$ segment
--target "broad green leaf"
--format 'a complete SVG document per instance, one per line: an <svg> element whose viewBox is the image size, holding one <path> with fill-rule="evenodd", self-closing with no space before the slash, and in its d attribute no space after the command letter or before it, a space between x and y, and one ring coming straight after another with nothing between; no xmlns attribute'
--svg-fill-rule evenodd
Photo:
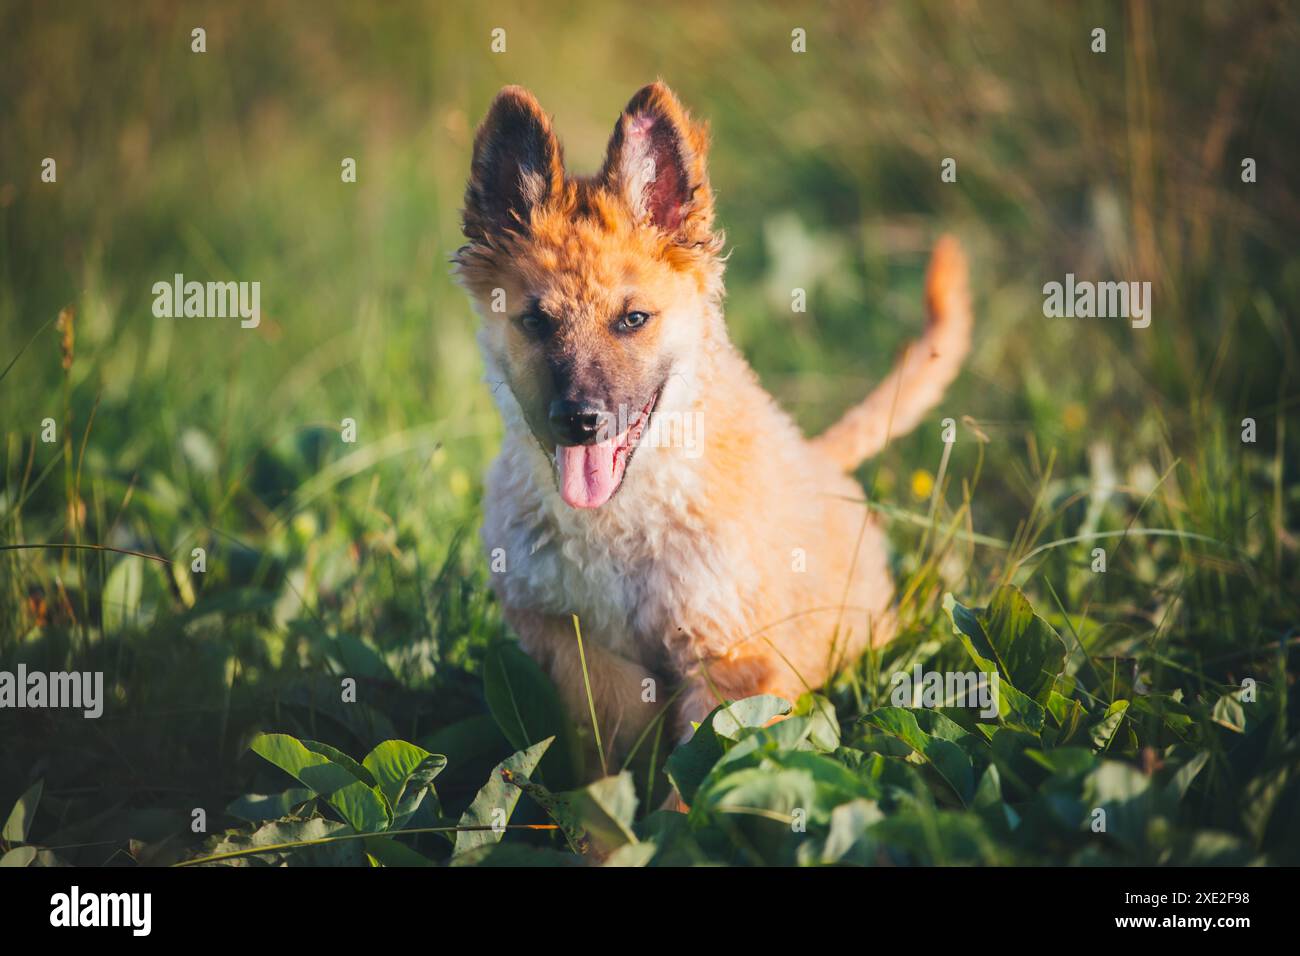
<svg viewBox="0 0 1300 956"><path fill-rule="evenodd" d="M360 638L344 633L339 633L332 636L332 649L347 676L391 681L395 679L390 667L378 651Z"/></svg>
<svg viewBox="0 0 1300 956"><path fill-rule="evenodd" d="M1198 746L1197 729L1197 722L1187 706L1170 695L1150 693L1146 695L1130 698L1130 721L1142 724L1147 717L1152 717L1160 722L1167 731L1183 743L1193 747Z"/></svg>
<svg viewBox="0 0 1300 956"><path fill-rule="evenodd" d="M1026 755L1029 751L1040 748L1041 742L1036 736L1024 731L1007 727L999 727L990 739L990 755L998 768L1004 795L1009 791L1018 798L1028 798L1036 793L1035 782L1043 776L1042 767Z"/></svg>
<svg viewBox="0 0 1300 956"><path fill-rule="evenodd" d="M326 797L327 802L337 811L343 819L359 832L375 832L387 829L392 821L391 811L381 793L376 789L357 781L353 784L337 790Z"/></svg>
<svg viewBox="0 0 1300 956"><path fill-rule="evenodd" d="M631 828L637 801L631 773L626 771L616 777L604 778L581 790L557 794L521 774L505 769L501 774L505 781L520 788L539 804L558 826L572 849L581 856L604 857L622 845L638 842Z"/></svg>
<svg viewBox="0 0 1300 956"><path fill-rule="evenodd" d="M301 742L307 749L324 757L347 770L352 776L371 787L377 786L377 781L368 769L343 752L332 746L312 739L303 739Z"/></svg>
<svg viewBox="0 0 1300 956"><path fill-rule="evenodd" d="M1017 588L1009 586L997 589L989 605L979 616L984 633L995 652L1006 677L1014 687L1040 703L1046 702L1058 676L1062 672L1067 651L1066 646L1054 628L1034 612L1030 603Z"/></svg>
<svg viewBox="0 0 1300 956"><path fill-rule="evenodd" d="M419 739L417 743L428 751L446 755L450 766L460 768L507 751L510 745L490 713L481 713L455 722Z"/></svg>
<svg viewBox="0 0 1300 956"><path fill-rule="evenodd" d="M908 710L915 719L919 727L927 734L933 737L938 737L959 744L971 737L971 733L939 710Z"/></svg>
<svg viewBox="0 0 1300 956"><path fill-rule="evenodd" d="M1035 614L1029 602L1016 587L1004 586L995 591L988 607L975 611L958 603L952 595L945 595L944 605L958 634L967 638L967 650L983 670L993 663L1005 683L1009 682L1013 689L1041 704L1046 703L1065 662L1066 646L1052 626ZM1004 685L1001 692L1008 693Z"/></svg>
<svg viewBox="0 0 1300 956"><path fill-rule="evenodd" d="M655 855L658 848L655 843L647 841L636 843L627 843L617 849L606 859L602 865L608 867L645 867Z"/></svg>
<svg viewBox="0 0 1300 956"><path fill-rule="evenodd" d="M29 866L37 857L38 849L32 846L22 846L12 849L0 857L0 868L21 868Z"/></svg>
<svg viewBox="0 0 1300 956"><path fill-rule="evenodd" d="M347 823L359 832L372 832L387 829L392 819L387 801L377 787L369 786L348 768L334 762L323 754L310 749L294 737L282 734L261 734L252 742L251 749L325 798Z"/></svg>
<svg viewBox="0 0 1300 956"><path fill-rule="evenodd" d="M312 750L296 738L285 734L259 734L250 745L250 749L282 770L306 784L314 792L321 795L327 795L343 787L360 781L354 773L332 761L327 756Z"/></svg>
<svg viewBox="0 0 1300 956"><path fill-rule="evenodd" d="M397 804L393 809L393 819L389 829L395 830L404 827L420 808L425 799L432 798L435 818L441 815L437 794L431 782L447 765L447 758L440 754L429 754L410 774Z"/></svg>
<svg viewBox="0 0 1300 956"><path fill-rule="evenodd" d="M528 748L518 752L495 766L486 782L459 820L461 826L492 826L499 819L503 825L509 822L522 791L518 786L507 782L506 774L519 774L526 778L531 775L555 738L547 738ZM503 829L502 830L459 831L455 835L453 856L457 856L484 845L499 842L504 833Z"/></svg>
<svg viewBox="0 0 1300 956"><path fill-rule="evenodd" d="M808 740L815 750L827 753L832 752L842 743L842 734L834 705L826 698L817 694L804 693L800 698L792 712L793 716L807 716L810 722L810 730Z"/></svg>
<svg viewBox="0 0 1300 956"><path fill-rule="evenodd" d="M713 728L713 720L722 708L716 708L698 727L690 739L673 750L665 764L665 772L684 801L689 804L694 801L696 790L725 752Z"/></svg>
<svg viewBox="0 0 1300 956"><path fill-rule="evenodd" d="M1062 747L1044 751L1031 746L1024 749L1022 757L1047 771L1049 776L1038 783L1038 803L1047 810L1047 819L1066 829L1077 829L1085 819L1086 811L1092 807L1084 807L1083 798L1088 774L1099 766L1101 759L1088 747Z"/></svg>
<svg viewBox="0 0 1300 956"><path fill-rule="evenodd" d="M364 865L362 840L349 839L302 847L285 847L284 844L321 840L353 833L353 829L343 823L316 817L308 820L268 822L252 832L229 831L214 838L211 846L199 856L205 857L256 849L263 852L200 864L204 866L230 866L243 867L301 863L307 865Z"/></svg>
<svg viewBox="0 0 1300 956"><path fill-rule="evenodd" d="M1210 756L1209 751L1200 751L1178 769L1165 787L1165 794L1175 805L1181 802L1186 795L1193 781L1208 761Z"/></svg>
<svg viewBox="0 0 1300 956"><path fill-rule="evenodd" d="M649 813L636 822L635 829L641 842L634 846L652 846L656 848L656 862L670 864L683 860L690 862L696 850L687 814L661 809ZM701 855L695 854L693 859L697 862ZM660 850L667 851L661 855Z"/></svg>
<svg viewBox="0 0 1300 956"><path fill-rule="evenodd" d="M592 851L591 842L571 804L571 796L567 794L557 794L523 774L503 768L502 779L527 793L547 814L558 827L574 853L584 856Z"/></svg>
<svg viewBox="0 0 1300 956"><path fill-rule="evenodd" d="M315 795L312 790L304 788L294 788L275 794L246 794L231 802L226 808L227 814L249 822L256 823L283 818L291 813L293 809L313 799Z"/></svg>
<svg viewBox="0 0 1300 956"><path fill-rule="evenodd" d="M878 800L885 811L892 812L900 806L915 804L923 800L932 803L926 782L917 767L904 760L888 758L878 753L864 753L841 747L834 755L839 761L843 761L861 782L865 797Z"/></svg>
<svg viewBox="0 0 1300 956"><path fill-rule="evenodd" d="M991 763L981 776L973 794L971 805L977 809L1000 805L1003 801L1000 775L996 764Z"/></svg>
<svg viewBox="0 0 1300 956"><path fill-rule="evenodd" d="M793 815L796 810L802 811L809 825L826 824L834 807L854 799L879 797L881 791L875 782L828 755L805 749L773 750L768 736L789 720L772 728L752 730L721 759L698 789L691 807L691 819L697 822L717 813L747 812L757 810L777 814L779 819Z"/></svg>
<svg viewBox="0 0 1300 956"><path fill-rule="evenodd" d="M411 777L419 770L424 770L427 780L431 780L448 764L445 756L430 753L422 748L403 740L387 740L377 745L362 761L362 765L369 773L392 807L397 807Z"/></svg>
<svg viewBox="0 0 1300 956"><path fill-rule="evenodd" d="M710 778L702 788L691 808L690 819L695 822L714 814L770 814L779 822L787 826L797 810L806 815L807 822L822 823L819 811L830 813L829 800L819 800L817 780L807 769L773 764L769 765L729 769L727 773Z"/></svg>
<svg viewBox="0 0 1300 956"><path fill-rule="evenodd" d="M569 793L570 807L596 849L602 853L611 852L626 844L639 842L631 829L638 802L632 772L625 771L619 775L603 778L582 789Z"/></svg>
<svg viewBox="0 0 1300 956"><path fill-rule="evenodd" d="M927 865L995 865L1010 862L1005 854L991 838L987 824L975 813L954 811L938 813L919 807L911 807L887 816L869 829L867 836L878 845L890 848L891 855L899 857L901 861Z"/></svg>
<svg viewBox="0 0 1300 956"><path fill-rule="evenodd" d="M0 866L30 866L32 860L36 859L36 847L15 847L0 857Z"/></svg>
<svg viewBox="0 0 1300 956"><path fill-rule="evenodd" d="M573 723L554 686L534 661L515 644L501 641L488 648L483 667L484 692L489 709L501 730L516 751L523 750L552 736L555 740L537 772L554 789L575 786L582 777L582 758ZM601 728L608 734L614 728Z"/></svg>
<svg viewBox="0 0 1300 956"><path fill-rule="evenodd" d="M858 799L839 805L832 811L829 830L822 851L820 862L826 864L837 863L845 859L858 844L865 842L866 831L873 825L883 819L884 815L875 801L864 799Z"/></svg>
<svg viewBox="0 0 1300 956"><path fill-rule="evenodd" d="M1238 733L1244 733L1247 727L1244 707L1236 694L1225 694L1215 703L1212 713L1212 719L1221 726Z"/></svg>
<svg viewBox="0 0 1300 956"><path fill-rule="evenodd" d="M368 837L364 840L365 850L381 864L387 867L431 867L436 866L435 862L427 858L393 838L385 837Z"/></svg>
<svg viewBox="0 0 1300 956"><path fill-rule="evenodd" d="M145 559L129 554L118 561L110 572L103 588L102 597L103 628L106 634L117 634L125 626L135 621L139 614L144 582Z"/></svg>
<svg viewBox="0 0 1300 956"><path fill-rule="evenodd" d="M1008 682L1001 680L998 692L1001 721L1008 726L1025 729L1037 735L1044 729L1046 711L1038 702L1023 693Z"/></svg>
<svg viewBox="0 0 1300 956"><path fill-rule="evenodd" d="M19 843L26 842L35 813L43 791L43 779L35 782L16 801L0 834L0 838L10 843Z"/></svg>
<svg viewBox="0 0 1300 956"><path fill-rule="evenodd" d="M815 716L790 716L769 726L749 727L738 728L736 740L736 744L755 738L772 747L782 750L792 749L811 750L818 749L811 742L812 733L819 730L825 731L826 723ZM736 748L734 743L729 753Z"/></svg>
<svg viewBox="0 0 1300 956"><path fill-rule="evenodd" d="M1086 778L1084 784L1085 807L1100 809L1105 812L1105 833L1133 849L1144 842L1152 805L1151 778L1130 764L1113 760L1104 760Z"/></svg>
<svg viewBox="0 0 1300 956"><path fill-rule="evenodd" d="M914 714L905 708L884 707L872 712L867 719L882 730L906 744L929 764L949 786L962 804L968 804L972 796L974 783L970 760L960 747L948 739L931 736L920 729Z"/></svg>
<svg viewBox="0 0 1300 956"><path fill-rule="evenodd" d="M1100 751L1104 752L1109 749L1129 707L1129 702L1125 700L1115 700L1108 708L1103 718L1090 729L1090 736L1095 747Z"/></svg>
<svg viewBox="0 0 1300 956"><path fill-rule="evenodd" d="M1047 707L1057 725L1057 731L1054 740L1055 745L1059 746L1067 743L1077 731L1086 712L1079 700L1065 697L1056 691L1052 691L1047 702Z"/></svg>
<svg viewBox="0 0 1300 956"><path fill-rule="evenodd" d="M763 727L774 718L791 712L792 704L783 698L772 695L756 695L723 706L716 710L712 718L713 733L730 740L736 740L741 728Z"/></svg>

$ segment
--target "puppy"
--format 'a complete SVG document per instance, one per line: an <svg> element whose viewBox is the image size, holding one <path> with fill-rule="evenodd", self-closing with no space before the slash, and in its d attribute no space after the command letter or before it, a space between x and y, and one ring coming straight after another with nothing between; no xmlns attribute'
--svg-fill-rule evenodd
<svg viewBox="0 0 1300 956"><path fill-rule="evenodd" d="M549 673L577 721L590 725L590 711L573 615L579 619L596 720L609 749L623 754L661 716L679 739L719 703L765 692L794 700L868 647L890 640L894 629L884 536L849 471L920 421L954 378L969 347L971 319L964 257L955 239L943 238L934 251L926 283L927 328L876 390L825 433L809 441L768 394L728 337L722 311L723 235L714 229L714 199L706 171L707 133L662 82L640 89L618 118L600 171L592 177L568 176L550 120L529 91L511 86L498 93L475 139L456 270L482 317L479 339L490 385L505 422L504 445L487 478L482 539L493 567L492 586L523 647Z"/></svg>

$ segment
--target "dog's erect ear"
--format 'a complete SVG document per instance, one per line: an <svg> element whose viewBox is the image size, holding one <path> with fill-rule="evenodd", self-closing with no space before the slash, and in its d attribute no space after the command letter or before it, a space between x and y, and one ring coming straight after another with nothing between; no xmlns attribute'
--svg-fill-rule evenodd
<svg viewBox="0 0 1300 956"><path fill-rule="evenodd" d="M609 143L605 164L601 174L607 184L621 195L639 222L656 228L683 242L693 243L708 239L713 221L713 198L706 171L707 127L694 122L668 87L658 81L639 90L619 117Z"/></svg>
<svg viewBox="0 0 1300 956"><path fill-rule="evenodd" d="M464 234L472 240L483 240L500 231L526 231L531 209L553 195L563 186L563 164L560 145L553 132L549 120L532 94L519 86L507 86L498 93L475 137L470 179L467 185L463 218Z"/></svg>

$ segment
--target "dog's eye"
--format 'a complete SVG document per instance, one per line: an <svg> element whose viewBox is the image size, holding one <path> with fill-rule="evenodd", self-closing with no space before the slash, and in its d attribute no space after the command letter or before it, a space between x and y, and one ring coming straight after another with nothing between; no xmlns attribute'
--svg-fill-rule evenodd
<svg viewBox="0 0 1300 956"><path fill-rule="evenodd" d="M621 330L632 331L640 328L646 324L650 318L650 314L643 311L631 311L622 316L618 323L618 328Z"/></svg>
<svg viewBox="0 0 1300 956"><path fill-rule="evenodd" d="M524 331L530 335L537 336L543 335L549 329L549 324L545 316L537 312L529 312L522 315L519 320L519 324Z"/></svg>

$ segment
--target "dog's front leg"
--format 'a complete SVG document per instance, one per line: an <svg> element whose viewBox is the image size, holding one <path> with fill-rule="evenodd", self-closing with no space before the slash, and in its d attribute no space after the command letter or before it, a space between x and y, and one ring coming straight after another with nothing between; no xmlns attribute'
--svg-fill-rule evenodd
<svg viewBox="0 0 1300 956"><path fill-rule="evenodd" d="M575 722L585 730L594 757L596 735L590 723L593 703L601 742L605 749L605 765L613 767L627 754L646 728L662 711L665 685L660 677L639 664L614 654L604 648L596 635L584 631L581 656L572 618L506 608L504 616L519 636L523 647L549 675ZM583 654L590 683L590 700L583 672ZM601 766L597 758L589 767Z"/></svg>

